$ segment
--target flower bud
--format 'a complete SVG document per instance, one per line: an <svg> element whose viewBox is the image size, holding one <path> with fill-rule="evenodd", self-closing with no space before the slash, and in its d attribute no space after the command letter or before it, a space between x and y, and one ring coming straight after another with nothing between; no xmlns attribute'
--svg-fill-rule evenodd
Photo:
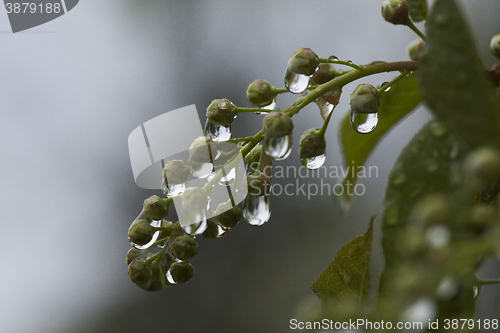
<svg viewBox="0 0 500 333"><path fill-rule="evenodd" d="M267 80L256 80L247 87L246 96L248 100L253 106L258 107L263 107L268 105L273 102L277 95L275 87L270 84Z"/></svg>
<svg viewBox="0 0 500 333"><path fill-rule="evenodd" d="M228 125L232 123L234 119L237 114L236 107L233 103L228 100L224 98L225 99L219 99L213 100L207 108L206 116L211 123L218 125Z"/></svg>
<svg viewBox="0 0 500 333"><path fill-rule="evenodd" d="M160 291L172 285L167 281L165 269L164 268L160 261L153 261L152 265L151 263L152 276L146 288L142 288L142 286L139 286L144 290L153 292L154 291Z"/></svg>
<svg viewBox="0 0 500 333"><path fill-rule="evenodd" d="M425 49L426 44L425 43L422 39L419 38L414 40L407 46L407 49L410 59L415 61L419 61L421 58L422 54Z"/></svg>
<svg viewBox="0 0 500 333"><path fill-rule="evenodd" d="M243 182L243 187L247 186L248 190L247 196L251 197L257 197L269 194L270 189L270 185L265 176L261 172L257 172L251 175L247 175Z"/></svg>
<svg viewBox="0 0 500 333"><path fill-rule="evenodd" d="M239 221L240 221L242 217L242 213L241 209L237 206L232 206L232 203L229 201L224 203L219 204L216 211L218 221L223 227L228 228L234 228Z"/></svg>
<svg viewBox="0 0 500 333"><path fill-rule="evenodd" d="M174 281L180 284L185 283L194 276L195 270L193 266L187 261L183 261L181 262L177 262L172 264L170 268L170 272Z"/></svg>
<svg viewBox="0 0 500 333"><path fill-rule="evenodd" d="M146 261L135 259L129 264L128 269L128 273L130 280L142 288L147 288L152 277L152 272L151 265Z"/></svg>
<svg viewBox="0 0 500 333"><path fill-rule="evenodd" d="M490 49L492 53L496 58L500 59L500 34L496 34L491 40L490 47Z"/></svg>
<svg viewBox="0 0 500 333"><path fill-rule="evenodd" d="M325 154L326 144L324 133L321 133L321 129L309 129L304 132L301 137L300 142L299 149L298 151L300 159L309 158L315 157L320 155Z"/></svg>
<svg viewBox="0 0 500 333"><path fill-rule="evenodd" d="M133 247L127 252L126 257L126 262L127 266L134 260L141 257L143 254L145 250L141 250L134 247Z"/></svg>
<svg viewBox="0 0 500 333"><path fill-rule="evenodd" d="M312 76L310 80L310 83L314 85L319 85L327 82L333 79L339 75L332 64L326 63L321 63L320 65L319 63L319 68Z"/></svg>
<svg viewBox="0 0 500 333"><path fill-rule="evenodd" d="M287 135L291 135L294 127L292 120L286 115L282 113L273 111L265 116L263 122L263 126L265 133L266 138L276 138L283 137Z"/></svg>
<svg viewBox="0 0 500 333"><path fill-rule="evenodd" d="M376 88L369 84L359 84L350 96L351 112L356 113L362 113L366 114L373 113L377 113L380 103L381 96Z"/></svg>
<svg viewBox="0 0 500 333"><path fill-rule="evenodd" d="M318 57L311 49L307 48L301 48L295 52L289 59L287 66L287 68L290 72L298 74L302 74L307 76L311 76L316 70L318 66Z"/></svg>
<svg viewBox="0 0 500 333"><path fill-rule="evenodd" d="M208 205L208 200L207 196L204 191L200 188L196 187L189 187L184 191L182 198L182 209L201 210L206 210Z"/></svg>
<svg viewBox="0 0 500 333"><path fill-rule="evenodd" d="M182 184L186 182L190 174L190 170L188 166L184 161L180 160L173 160L168 162L163 169L163 177L168 185L175 185Z"/></svg>
<svg viewBox="0 0 500 333"><path fill-rule="evenodd" d="M150 219L138 218L131 224L128 231L128 235L129 241L135 244L140 245L144 245L150 242L155 232L154 228L150 225Z"/></svg>
<svg viewBox="0 0 500 333"><path fill-rule="evenodd" d="M195 139L188 150L189 156L189 163L193 162L206 163L213 163L213 158L212 160L211 154L213 155L216 148L211 138L202 136Z"/></svg>
<svg viewBox="0 0 500 333"><path fill-rule="evenodd" d="M153 195L145 200L143 204L143 209L141 215L150 218L154 220L160 220L168 215L168 211L170 202L167 198L161 198L157 195Z"/></svg>
<svg viewBox="0 0 500 333"><path fill-rule="evenodd" d="M393 24L397 25L406 24L409 19L409 9L407 5L404 0L387 0L382 3L382 15L385 20Z"/></svg>
<svg viewBox="0 0 500 333"><path fill-rule="evenodd" d="M474 191L485 191L490 190L495 183L496 182L500 181L500 155L499 151L493 148L485 147L474 151L468 155L464 163L465 180L467 185Z"/></svg>
<svg viewBox="0 0 500 333"><path fill-rule="evenodd" d="M263 149L262 145L257 145L259 146L256 146L246 155L245 160L247 173L253 174L251 173L253 173L257 170L261 155L263 153L262 150Z"/></svg>
<svg viewBox="0 0 500 333"><path fill-rule="evenodd" d="M176 237L174 241L172 246L174 255L179 259L183 260L187 260L193 257L197 254L198 250L198 245L192 236L186 235L181 235L183 236Z"/></svg>
<svg viewBox="0 0 500 333"><path fill-rule="evenodd" d="M207 219L207 227L206 229L201 235L206 238L210 238L215 239L213 238L218 238L219 234L219 227L217 223L217 218L215 217L211 217L213 218Z"/></svg>

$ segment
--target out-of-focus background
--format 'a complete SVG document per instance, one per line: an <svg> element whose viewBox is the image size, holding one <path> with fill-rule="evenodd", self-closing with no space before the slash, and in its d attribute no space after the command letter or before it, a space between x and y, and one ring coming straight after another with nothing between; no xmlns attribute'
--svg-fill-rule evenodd
<svg viewBox="0 0 500 333"><path fill-rule="evenodd" d="M355 199L351 211L343 217L330 196L317 196L309 201L303 196L272 198L272 220L258 229L241 222L230 236L219 240L199 239L200 252L192 261L197 273L189 283L156 293L143 292L128 280L124 256L129 248L126 232L146 197L160 192L140 189L133 183L126 138L135 127L159 114L195 103L204 122L204 110L212 99L226 97L239 106L250 106L244 97L247 85L255 79L266 79L281 88L287 59L299 47L309 47L322 57L333 55L362 64L377 60L407 60L406 45L417 36L409 29L384 22L380 14L380 0L180 1L126 0L84 1L59 19L19 34L11 34L6 12L0 11L1 62L0 67L0 173L1 240L0 275L0 333L145 332L286 332L300 305L315 300L309 284L328 264L342 244L366 230L370 215L379 214L386 178L401 148L430 116L424 109L416 111L385 139L367 163L379 167L379 178L363 179L367 194ZM500 32L499 0L464 1L486 67L495 62L488 49L489 38ZM342 165L335 128L348 107L348 95L358 83L347 86L327 133L327 165ZM296 143L302 131L322 124L317 107L313 104L294 118ZM262 117L246 114L239 117L232 128L238 136L251 135L260 128ZM497 287L484 287L481 315L492 319L496 314ZM377 231L372 265L376 276L383 264ZM483 272L498 278L499 268L492 261ZM280 165L301 165L295 152ZM379 84L392 76L380 75L363 82ZM292 97L280 97L278 107L284 107L293 101Z"/></svg>

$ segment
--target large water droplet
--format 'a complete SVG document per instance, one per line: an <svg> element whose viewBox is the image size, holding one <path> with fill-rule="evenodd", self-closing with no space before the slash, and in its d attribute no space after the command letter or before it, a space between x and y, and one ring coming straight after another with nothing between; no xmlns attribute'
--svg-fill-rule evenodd
<svg viewBox="0 0 500 333"><path fill-rule="evenodd" d="M480 287L476 286L474 286L472 287L473 291L473 298L476 299L479 295L480 291Z"/></svg>
<svg viewBox="0 0 500 333"><path fill-rule="evenodd" d="M177 284L173 278L172 273L171 275L171 270L169 269L166 274L167 281L171 284Z"/></svg>
<svg viewBox="0 0 500 333"><path fill-rule="evenodd" d="M264 147L266 154L275 159L276 160L281 160L286 159L289 155L291 151L292 147L292 135L288 135L282 137L272 138L265 140Z"/></svg>
<svg viewBox="0 0 500 333"><path fill-rule="evenodd" d="M309 169L313 170L316 169L317 169L324 165L326 158L325 154L323 154L321 155L309 158L305 158L301 160L302 164Z"/></svg>
<svg viewBox="0 0 500 333"><path fill-rule="evenodd" d="M340 58L336 57L338 56L332 55L327 58L330 60L337 60Z"/></svg>
<svg viewBox="0 0 500 333"><path fill-rule="evenodd" d="M186 184L184 183L180 184L168 185L164 178L162 181L161 187L164 194L167 198L178 196L182 194L185 190L186 188Z"/></svg>
<svg viewBox="0 0 500 333"><path fill-rule="evenodd" d="M223 170L226 172L227 172L225 176L221 177L220 181L219 179L219 184L225 186L233 185L236 177L236 172L235 168L231 168L228 173L227 170Z"/></svg>
<svg viewBox="0 0 500 333"><path fill-rule="evenodd" d="M243 207L243 216L247 221L251 225L257 226L261 226L269 220L271 213L269 196L258 196L260 197L246 196Z"/></svg>
<svg viewBox="0 0 500 333"><path fill-rule="evenodd" d="M270 111L275 109L277 104L277 98L274 98L272 102L270 104L266 106L262 106L261 109L270 110ZM261 114L260 112L259 114Z"/></svg>
<svg viewBox="0 0 500 333"><path fill-rule="evenodd" d="M366 134L372 132L376 127L378 123L378 113L357 113L350 110L350 122L352 126L355 131L361 134Z"/></svg>
<svg viewBox="0 0 500 333"><path fill-rule="evenodd" d="M207 226L207 211L205 210L192 209L183 207L181 210L181 227L184 231L186 233L193 236L198 235L202 233L206 230Z"/></svg>
<svg viewBox="0 0 500 333"><path fill-rule="evenodd" d="M441 248L445 246L449 243L451 237L451 233L448 227L440 224L435 225L431 226L427 229L425 236L427 243L433 248Z"/></svg>
<svg viewBox="0 0 500 333"><path fill-rule="evenodd" d="M213 170L213 164L211 163L190 163L190 167L192 175L197 178L205 178L211 174Z"/></svg>
<svg viewBox="0 0 500 333"><path fill-rule="evenodd" d="M158 231L156 231L153 235L152 239L146 244L142 245L134 244L136 243L131 243L132 246L138 249L142 250L150 248L156 241L158 239L160 232ZM158 227L161 226L161 220L154 220L152 221L151 221L150 225L154 227Z"/></svg>
<svg viewBox="0 0 500 333"><path fill-rule="evenodd" d="M207 120L205 127L205 135L208 135L213 141L220 142L229 140L231 137L231 125L220 125L214 124L210 122Z"/></svg>
<svg viewBox="0 0 500 333"><path fill-rule="evenodd" d="M292 93L297 94L302 92L306 89L309 84L310 77L302 74L297 74L292 72L287 69L285 73L284 82L286 89L287 89Z"/></svg>

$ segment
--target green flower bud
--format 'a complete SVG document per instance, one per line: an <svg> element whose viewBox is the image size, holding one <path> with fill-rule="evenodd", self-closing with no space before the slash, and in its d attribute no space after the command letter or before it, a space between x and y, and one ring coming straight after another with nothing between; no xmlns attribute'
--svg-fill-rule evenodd
<svg viewBox="0 0 500 333"><path fill-rule="evenodd" d="M219 234L219 227L216 221L217 221L217 218L215 217L211 217L213 218L207 219L207 227L206 229L201 235L206 238L210 238L215 239L213 238L218 238Z"/></svg>
<svg viewBox="0 0 500 333"><path fill-rule="evenodd" d="M309 82L313 85L318 85L323 84L333 79L338 76L339 76L339 74L335 69L333 65L328 63L323 63L319 64L319 70L316 71L312 76Z"/></svg>
<svg viewBox="0 0 500 333"><path fill-rule="evenodd" d="M237 114L236 107L233 103L228 100L224 98L225 99L219 99L213 100L207 108L206 116L211 123L218 125L228 125L232 123L234 119Z"/></svg>
<svg viewBox="0 0 500 333"><path fill-rule="evenodd" d="M145 200L143 205L143 209L140 215L150 218L154 220L160 220L168 215L169 205L171 201L166 198L161 198L157 195L153 195Z"/></svg>
<svg viewBox="0 0 500 333"><path fill-rule="evenodd" d="M138 245L144 245L150 242L155 232L154 228L150 225L150 219L138 218L130 226L128 232L128 237L131 242Z"/></svg>
<svg viewBox="0 0 500 333"><path fill-rule="evenodd" d="M183 261L181 262L177 262L172 264L170 268L170 272L174 281L180 284L185 283L194 276L195 270L193 266L187 261Z"/></svg>
<svg viewBox="0 0 500 333"><path fill-rule="evenodd" d="M262 150L263 149L262 145L257 145L259 146L256 146L249 152L245 158L246 167L247 173L254 173L257 169L260 159L261 154L263 153Z"/></svg>
<svg viewBox="0 0 500 333"><path fill-rule="evenodd" d="M144 250L141 250L133 247L127 252L126 257L126 262L127 266L134 260L143 256Z"/></svg>
<svg viewBox="0 0 500 333"><path fill-rule="evenodd" d="M139 286L144 289L148 287L153 274L152 272L151 265L146 261L135 259L129 264L128 269L128 273L130 280Z"/></svg>
<svg viewBox="0 0 500 333"><path fill-rule="evenodd" d="M160 261L154 261L151 265L152 275L151 279L149 280L149 284L144 288L140 285L141 288L147 291L160 291L172 285L167 281L165 269Z"/></svg>
<svg viewBox="0 0 500 333"><path fill-rule="evenodd" d="M500 181L500 155L499 151L493 148L485 147L474 151L468 155L464 163L465 180L467 185L473 190L478 191L486 191L491 189L495 183Z"/></svg>
<svg viewBox="0 0 500 333"><path fill-rule="evenodd" d="M172 246L174 255L179 259L183 260L187 260L193 257L197 254L198 250L198 245L192 236L186 235L181 235L183 236L176 237L174 241Z"/></svg>
<svg viewBox="0 0 500 333"><path fill-rule="evenodd" d="M229 201L224 203L219 204L216 211L218 221L223 227L228 228L234 228L239 221L241 220L242 216L242 212L240 208L236 206L232 206L232 203Z"/></svg>
<svg viewBox="0 0 500 333"><path fill-rule="evenodd" d="M262 173L258 172L247 176L246 177L243 182L243 187L247 186L248 192L247 196L257 197L269 194L270 188L270 183Z"/></svg>
<svg viewBox="0 0 500 333"><path fill-rule="evenodd" d="M315 157L320 155L325 154L326 144L324 133L321 133L321 131L318 127L318 129L310 129L305 131L302 135L300 141L299 149L298 151L300 159L309 158Z"/></svg>
<svg viewBox="0 0 500 333"><path fill-rule="evenodd" d="M490 49L492 53L496 58L500 59L500 34L496 34L491 40L490 47Z"/></svg>
<svg viewBox="0 0 500 333"><path fill-rule="evenodd" d="M498 222L499 218L496 209L491 206L484 204L480 204L473 206L470 212L467 225L474 233L480 234L486 231L492 226Z"/></svg>
<svg viewBox="0 0 500 333"><path fill-rule="evenodd" d="M247 87L246 96L248 100L253 106L258 107L263 107L268 105L273 102L277 95L275 87L270 84L267 80L256 80Z"/></svg>
<svg viewBox="0 0 500 333"><path fill-rule="evenodd" d="M267 139L282 137L287 135L291 135L293 131L294 125L291 119L286 115L282 113L273 111L265 116L263 122L263 127L265 131L265 135Z"/></svg>
<svg viewBox="0 0 500 333"><path fill-rule="evenodd" d="M404 0L387 0L382 3L382 15L385 20L393 24L398 25L406 24L409 19L409 8Z"/></svg>
<svg viewBox="0 0 500 333"><path fill-rule="evenodd" d="M186 182L190 174L190 170L188 166L184 161L180 160L172 160L167 163L163 169L163 177L165 181L168 185L175 185L182 184Z"/></svg>
<svg viewBox="0 0 500 333"><path fill-rule="evenodd" d="M376 88L369 84L359 84L350 96L351 111L354 113L366 113L364 114L373 113L377 113L380 103L381 96Z"/></svg>
<svg viewBox="0 0 500 333"><path fill-rule="evenodd" d="M302 48L298 50L290 57L287 65L287 69L292 72L298 74L302 74L307 76L311 76L316 70L318 66L318 57L311 49L307 48Z"/></svg>
<svg viewBox="0 0 500 333"><path fill-rule="evenodd" d="M208 200L207 196L204 191L200 188L196 187L190 187L185 190L182 196L182 209L201 210L206 210L208 205Z"/></svg>
<svg viewBox="0 0 500 333"><path fill-rule="evenodd" d="M426 44L425 43L422 39L419 38L414 40L407 46L407 49L410 59L415 61L419 61L421 58L422 54L425 49Z"/></svg>

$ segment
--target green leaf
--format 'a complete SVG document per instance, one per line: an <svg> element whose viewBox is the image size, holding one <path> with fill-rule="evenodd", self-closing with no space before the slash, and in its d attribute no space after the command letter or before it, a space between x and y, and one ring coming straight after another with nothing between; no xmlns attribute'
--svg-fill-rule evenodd
<svg viewBox="0 0 500 333"><path fill-rule="evenodd" d="M488 82L484 72L484 67L477 53L473 38L454 0L435 0L428 22L427 31L426 51L422 58L419 78L422 97L433 113L452 130L474 146L485 145L493 145L500 148L500 125L495 111L493 86Z"/></svg>
<svg viewBox="0 0 500 333"><path fill-rule="evenodd" d="M350 166L347 176L343 179L342 184L344 187L344 195L343 199L347 204L350 203L352 191L347 191L346 185L352 184L352 187L356 182L358 173L373 150L385 135L391 130L393 126L412 111L421 101L417 83L416 74L412 73L398 81L391 87L389 91L382 94L381 103L379 110L379 122L374 131L369 134L360 134L353 130L350 124L349 117L349 113L341 122L339 127L340 142L344 158L345 166Z"/></svg>
<svg viewBox="0 0 500 333"><path fill-rule="evenodd" d="M409 12L411 19L415 22L419 22L423 21L427 18L428 12L428 4L427 0L405 0L409 8Z"/></svg>
<svg viewBox="0 0 500 333"><path fill-rule="evenodd" d="M356 237L340 249L333 260L326 269L312 284L312 289L320 299L322 304L323 309L327 308L340 302L347 299L356 299L361 306L369 292L370 280L369 264L371 248L373 240L373 224L375 216L371 218L369 227L367 231L364 235Z"/></svg>

